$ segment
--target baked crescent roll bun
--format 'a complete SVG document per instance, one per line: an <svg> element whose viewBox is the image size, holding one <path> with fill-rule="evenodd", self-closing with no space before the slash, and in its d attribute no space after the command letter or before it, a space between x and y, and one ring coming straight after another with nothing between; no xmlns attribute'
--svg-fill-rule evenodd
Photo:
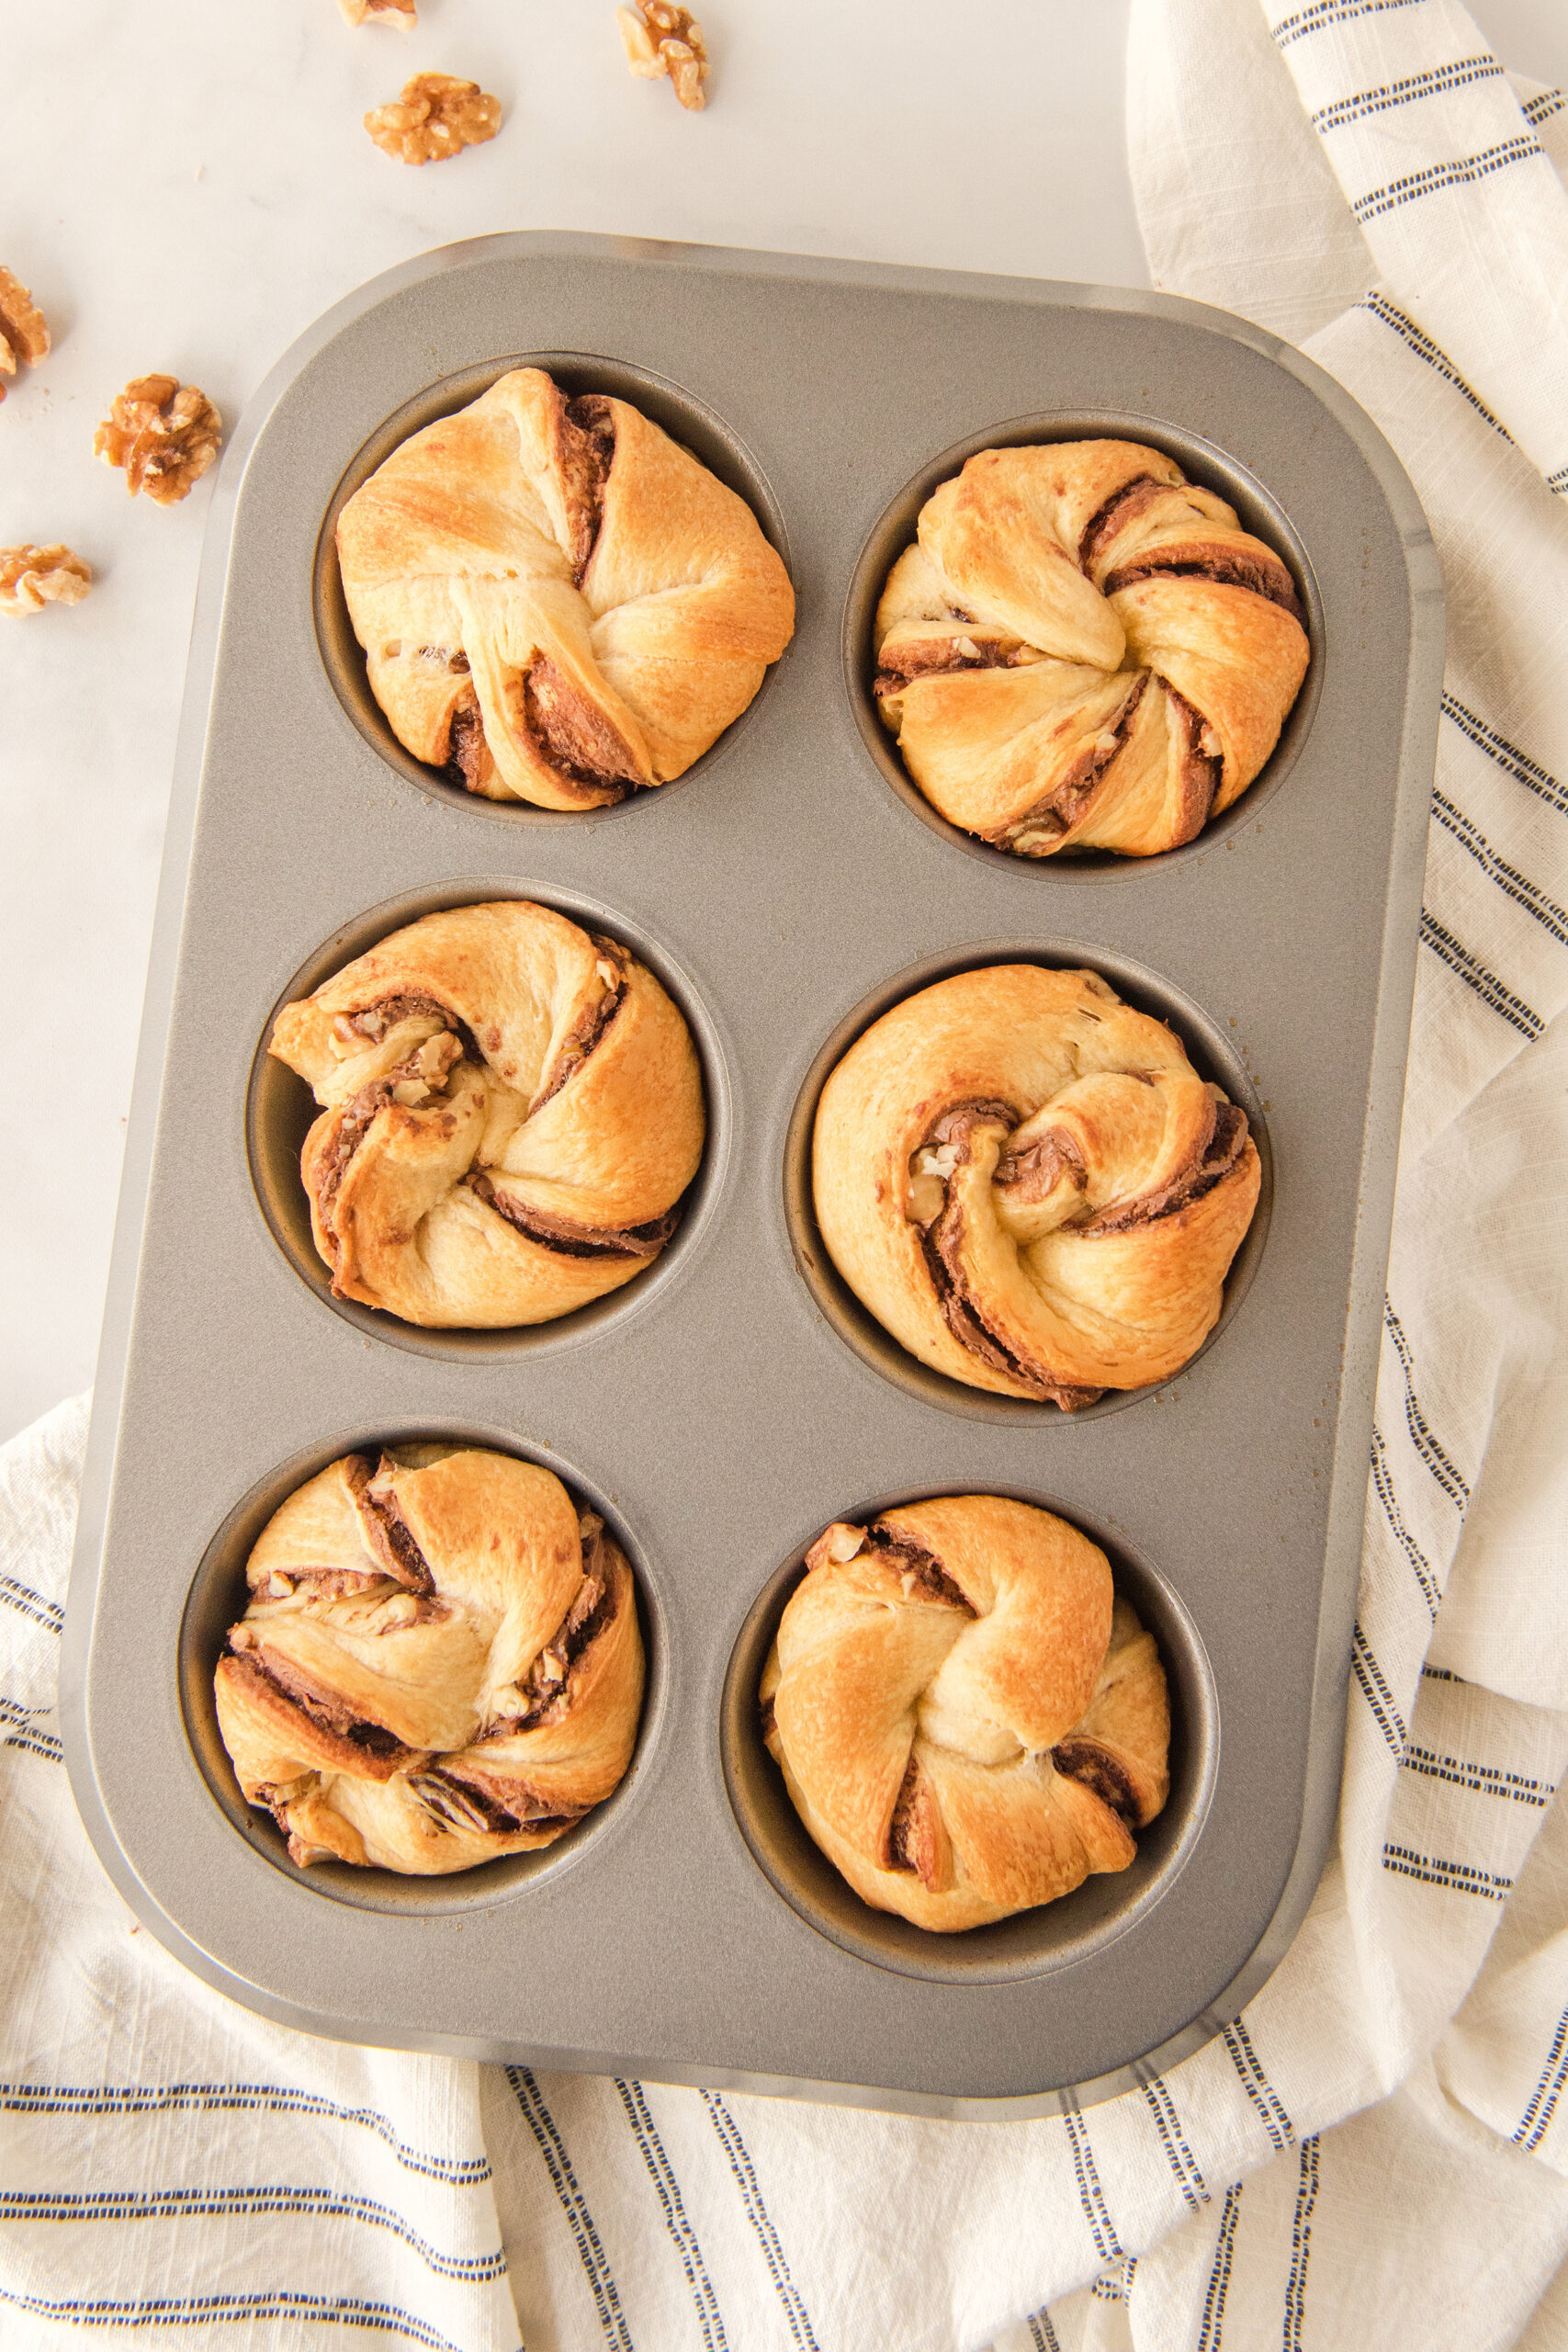
<svg viewBox="0 0 1568 2352"><path fill-rule="evenodd" d="M276 1018L269 1050L310 1084L322 1109L305 1141L300 1164L317 1250L333 1274L333 1292L422 1326L478 1328L536 1324L563 1315L624 1284L656 1258L678 1223L678 1203L698 1167L705 1128L700 1069L686 1023L656 978L623 946L531 901L498 901L435 912L393 933Z"/></svg>
<svg viewBox="0 0 1568 2352"><path fill-rule="evenodd" d="M893 565L876 613L874 697L914 782L944 818L1001 848L1039 858L1070 848L1149 856L1191 840L1253 782L1269 756L1304 678L1310 650L1295 582L1279 554L1242 528L1233 509L1156 449L1108 439L982 451L932 494L918 516L918 540Z"/></svg>
<svg viewBox="0 0 1568 2352"><path fill-rule="evenodd" d="M1169 1723L1166 1681L1155 1642L1114 1588L1106 1555L1077 1530L1046 1511L997 1496L948 1497L888 1511L869 1526L832 1524L807 1555L807 1574L787 1604L760 1685L763 1736L808 1834L865 1903L940 1932L966 1929L1056 1899L1095 1873L1123 1870L1134 1856L1136 1833L1167 1801Z"/></svg>
<svg viewBox="0 0 1568 2352"><path fill-rule="evenodd" d="M510 371L469 406L410 436L348 500L336 525L339 562L349 615L367 656L369 687L405 749L480 796L560 809L597 808L681 775L748 706L793 633L794 595L786 571L746 503L630 403L597 393L569 397L542 369Z"/></svg>
<svg viewBox="0 0 1568 2352"><path fill-rule="evenodd" d="M632 1757L642 1700L644 1659L631 1571L615 1541L548 1471L496 1453L420 1447L372 1461L355 1453L336 1460L283 1503L264 1530L246 1564L251 1600L215 1672L219 1727L247 1802L272 1811L299 1865L330 1859L427 1876L549 1844L614 1791Z"/></svg>
<svg viewBox="0 0 1568 2352"><path fill-rule="evenodd" d="M909 996L872 1024L836 1065L822 1091L814 1128L813 1188L818 1227L837 1269L878 1322L923 1363L973 1386L1077 1409L1109 1389L1131 1389L1170 1378L1200 1347L1220 1314L1223 1281L1257 1206L1262 1171L1245 1114L1193 1071L1180 1040L1160 1022L1131 1009L1097 973L1009 964L960 974Z"/></svg>

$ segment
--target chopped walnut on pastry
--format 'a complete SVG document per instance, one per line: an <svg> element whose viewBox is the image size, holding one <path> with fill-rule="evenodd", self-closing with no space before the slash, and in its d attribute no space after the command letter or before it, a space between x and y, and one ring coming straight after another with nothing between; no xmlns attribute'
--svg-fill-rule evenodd
<svg viewBox="0 0 1568 2352"><path fill-rule="evenodd" d="M1242 527L1234 510L1214 492L1190 482L1162 451L1114 440L984 450L931 495L918 516L918 537L889 572L875 618L877 707L919 790L944 818L997 846L1031 858L1090 848L1148 856L1189 842L1248 787L1266 763L1303 681L1310 650L1295 582L1279 554Z"/></svg>
<svg viewBox="0 0 1568 2352"><path fill-rule="evenodd" d="M41 611L47 604L78 605L87 594L93 579L89 565L61 542L45 546L25 545L0 548L0 612L16 617Z"/></svg>
<svg viewBox="0 0 1568 2352"><path fill-rule="evenodd" d="M457 157L465 148L494 139L502 119L501 102L472 81L436 73L421 73L407 80L398 99L365 114L364 125L375 144L391 157L414 165Z"/></svg>
<svg viewBox="0 0 1568 2352"><path fill-rule="evenodd" d="M380 1456L344 1455L288 1498L265 1526L246 1564L250 1602L215 1673L219 1727L247 1802L273 1812L298 1865L330 1860L434 1875L550 1844L615 1791L630 1760L640 1714L644 1657L631 1568L597 1513L581 1511L551 1472L495 1452L422 1447Z"/></svg>
<svg viewBox="0 0 1568 2352"><path fill-rule="evenodd" d="M220 448L222 428L218 410L197 386L182 386L173 375L152 374L128 383L112 403L110 414L96 429L93 451L107 464L124 469L131 495L143 492L160 505L180 503L211 466Z"/></svg>
<svg viewBox="0 0 1568 2352"><path fill-rule="evenodd" d="M1110 1389L1129 1390L1170 1379L1201 1347L1221 1313L1224 1282L1258 1205L1262 1168L1245 1112L1200 1078L1170 1028L1125 1004L1096 972L1008 964L964 973L914 993L870 1026L835 1066L823 1089L815 1125L812 1191L821 1234L838 1271L886 1331L927 1365L969 1385L1078 1410Z"/></svg>
<svg viewBox="0 0 1568 2352"><path fill-rule="evenodd" d="M996 1495L956 1495L890 1510L864 1527L835 1522L807 1553L805 1576L786 1604L759 1688L762 1736L808 1834L864 1902L933 1932L959 1932L1062 1897L1094 1873L1123 1871L1136 1853L1136 1833L1160 1812L1168 1796L1168 1698L1156 1645L1115 1588L1104 1552L1051 1512Z"/></svg>

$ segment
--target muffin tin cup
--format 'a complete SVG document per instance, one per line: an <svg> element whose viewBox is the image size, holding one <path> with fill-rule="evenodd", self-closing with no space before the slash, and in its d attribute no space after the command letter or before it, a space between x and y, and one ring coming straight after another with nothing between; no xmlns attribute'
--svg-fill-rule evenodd
<svg viewBox="0 0 1568 2352"><path fill-rule="evenodd" d="M1316 1883L1334 1818L1440 672L1441 591L1416 502L1376 430L1313 365L1243 322L1157 296L555 235L483 239L405 266L338 307L283 360L232 436L217 485L200 591L65 1635L62 1717L73 1791L103 1861L153 1933L209 1982L270 2018L348 2040L977 2118L1042 2114L1146 2080L1234 2017L1284 1950ZM807 1185L811 1115L827 1069L886 1005L953 970L1012 959L1090 967L1182 1035L1196 1067L1249 1112L1267 1182L1210 1343L1172 1382L1070 1416L929 1374L860 1312L820 1251ZM209 1681L252 1540L282 1495L348 1445L430 1435L497 1446L553 1467L617 1530L637 1574L651 1674L635 1764L616 1795L552 1849L441 1882L287 1865L265 1819L243 1805L215 1736ZM645 406L745 496L792 567L799 630L748 713L681 782L610 810L563 816L473 800L397 750L367 696L330 560L336 506L399 436L471 398L522 355ZM1291 561L1309 613L1314 667L1270 769L1197 843L1152 861L1018 861L953 833L909 788L868 701L869 612L923 496L973 448L1089 430L1135 433L1222 491ZM574 1317L515 1333L424 1332L328 1298L295 1171L310 1099L264 1048L275 1011L389 931L436 906L527 896L626 941L681 1003L705 1064L708 1145L676 1239L646 1274ZM1004 1492L1052 1508L1095 1537L1159 1644L1173 1693L1173 1794L1126 1871L1093 1879L1056 1905L963 1937L933 1937L861 1905L805 1838L757 1735L754 1679L806 1547L854 1498Z"/></svg>

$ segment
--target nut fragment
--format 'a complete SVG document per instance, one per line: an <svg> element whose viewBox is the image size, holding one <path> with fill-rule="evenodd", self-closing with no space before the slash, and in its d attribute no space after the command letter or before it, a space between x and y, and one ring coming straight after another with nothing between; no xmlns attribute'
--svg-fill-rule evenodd
<svg viewBox="0 0 1568 2352"><path fill-rule="evenodd" d="M423 73L406 82L398 100L367 113L363 123L375 143L386 153L413 165L455 157L464 147L494 138L502 115L499 99L482 91L477 83L440 74Z"/></svg>
<svg viewBox="0 0 1568 2352"><path fill-rule="evenodd" d="M15 375L18 360L29 366L37 365L49 352L51 341L47 324L32 300L29 289L8 269L0 265L0 376ZM5 386L0 383L0 401L5 397Z"/></svg>
<svg viewBox="0 0 1568 2352"><path fill-rule="evenodd" d="M181 502L215 460L223 430L218 411L197 386L181 386L174 376L153 373L130 382L113 402L109 417L97 426L93 448L107 464L125 469L131 495L143 491L160 505Z"/></svg>
<svg viewBox="0 0 1568 2352"><path fill-rule="evenodd" d="M638 0L638 6L617 7L616 18L628 66L633 74L642 78L670 77L681 105L689 110L700 110L705 106L705 85L710 68L701 27L687 9L671 0Z"/></svg>
<svg viewBox="0 0 1568 2352"><path fill-rule="evenodd" d="M353 28L366 22L385 22L404 29L412 28L417 22L415 0L339 0L340 10L347 23Z"/></svg>
<svg viewBox="0 0 1568 2352"><path fill-rule="evenodd" d="M0 548L0 613L17 616L40 611L46 603L78 604L87 595L92 577L89 566L64 545L57 543L47 546L25 545Z"/></svg>

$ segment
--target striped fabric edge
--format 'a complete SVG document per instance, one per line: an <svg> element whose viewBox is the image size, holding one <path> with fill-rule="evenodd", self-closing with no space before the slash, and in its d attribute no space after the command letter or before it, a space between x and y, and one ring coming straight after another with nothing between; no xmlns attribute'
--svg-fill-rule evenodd
<svg viewBox="0 0 1568 2352"><path fill-rule="evenodd" d="M1427 333L1380 289L1373 289L1354 308L1367 311L1403 341L1408 348L1452 386L1495 432L1514 447L1512 435L1474 391L1446 354Z"/></svg>
<svg viewBox="0 0 1568 2352"><path fill-rule="evenodd" d="M1059 2341L1047 2310L1043 2308L1036 2312L1030 2314L1026 2322L1032 2352L1060 2352Z"/></svg>
<svg viewBox="0 0 1568 2352"><path fill-rule="evenodd" d="M37 1755L52 1762L63 1762L62 1744L55 1734L43 1727L54 1712L53 1708L30 1707L5 1694L0 1694L0 1745Z"/></svg>
<svg viewBox="0 0 1568 2352"><path fill-rule="evenodd" d="M467 2352L431 2324L396 2304L347 2296L326 2296L279 2290L196 2297L59 2299L15 2291L0 2285L0 2302L32 2317L78 2327L126 2330L201 2324L248 2324L277 2319L359 2327L395 2335L432 2352Z"/></svg>
<svg viewBox="0 0 1568 2352"><path fill-rule="evenodd" d="M1102 2188L1088 2130L1080 2110L1067 2104L1063 2108L1063 2118L1073 2157L1080 2203L1089 2227L1091 2237L1102 2265L1123 2262L1127 2256L1115 2229Z"/></svg>
<svg viewBox="0 0 1568 2352"><path fill-rule="evenodd" d="M1484 1871L1478 1867L1426 1855L1401 1845L1384 1843L1382 1864L1385 1870L1441 1889L1478 1896L1502 1905L1515 1883L1511 1877Z"/></svg>
<svg viewBox="0 0 1568 2352"><path fill-rule="evenodd" d="M1447 1781L1470 1791L1541 1809L1547 1808L1556 1792L1556 1784L1436 1752L1424 1747L1409 1743L1401 1760L1404 1769L1426 1777Z"/></svg>
<svg viewBox="0 0 1568 2352"><path fill-rule="evenodd" d="M612 2270L590 2210L579 2184L558 2127L530 2068L507 2066L504 2075L537 2144L574 2241L606 2343L616 2352L634 2352L633 2342Z"/></svg>
<svg viewBox="0 0 1568 2352"><path fill-rule="evenodd" d="M1272 28L1272 38L1282 50L1314 33L1370 15L1391 13L1414 6L1425 5L1425 0L1315 0L1315 4L1297 11Z"/></svg>
<svg viewBox="0 0 1568 2352"><path fill-rule="evenodd" d="M1361 225L1451 187L1469 185L1521 163L1538 159L1547 164L1546 153L1531 131L1527 130L1473 154L1456 158L1408 174L1351 201L1351 211Z"/></svg>
<svg viewBox="0 0 1568 2352"><path fill-rule="evenodd" d="M1483 51L1335 102L1310 115L1311 126L1321 135L1352 122L1474 83L1504 77L1504 69L1493 54Z"/></svg>
<svg viewBox="0 0 1568 2352"><path fill-rule="evenodd" d="M705 2352L729 2352L722 2315L695 2230L689 2220L677 2178L651 2115L641 2084L615 2078L615 2086L659 2199L666 2228L682 2267L692 2296Z"/></svg>
<svg viewBox="0 0 1568 2352"><path fill-rule="evenodd" d="M166 2085L70 2085L0 2081L0 2112L45 2115L141 2116L192 2110L199 2112L256 2109L347 2124L372 2132L405 2170L459 2188L481 2185L494 2177L488 2156L467 2158L446 2157L413 2148L402 2140L389 2119L374 2109L345 2107L322 2095L283 2085L258 2083L181 2083Z"/></svg>
<svg viewBox="0 0 1568 2352"><path fill-rule="evenodd" d="M1520 2121L1510 2138L1527 2153L1535 2153L1552 2120L1568 2075L1568 2008L1559 2019L1554 2036L1534 2093Z"/></svg>
<svg viewBox="0 0 1568 2352"><path fill-rule="evenodd" d="M820 2352L807 2308L795 2286L787 2258L766 2209L752 2162L732 2112L720 2094L704 2089L702 2095L716 2136L725 2151L748 2220L757 2238L794 2343L805 2352Z"/></svg>
<svg viewBox="0 0 1568 2352"><path fill-rule="evenodd" d="M1374 1421L1371 1446L1371 1465L1373 1487L1392 1534L1404 1554L1433 1623L1437 1622L1441 1589L1430 1564L1405 1524L1393 1483L1386 1442L1380 1429Z"/></svg>
<svg viewBox="0 0 1568 2352"><path fill-rule="evenodd" d="M1243 2194L1243 2184L1237 2181L1226 2189L1216 2241L1214 2256L1204 2298L1196 2352L1221 2352L1224 2310L1233 2265L1235 2236Z"/></svg>
<svg viewBox="0 0 1568 2352"><path fill-rule="evenodd" d="M1318 2192L1319 2141L1315 2134L1302 2143L1297 2195L1292 2223L1291 2266L1286 2289L1282 2338L1283 2352L1300 2352L1311 2239L1311 2223Z"/></svg>
<svg viewBox="0 0 1568 2352"><path fill-rule="evenodd" d="M1420 941L1486 1005L1531 1044L1544 1034L1545 1024L1540 1015L1457 940L1427 910L1422 910Z"/></svg>
<svg viewBox="0 0 1568 2352"><path fill-rule="evenodd" d="M1292 2119L1268 2078L1244 2021L1239 2018L1222 2030L1222 2037L1247 2097L1258 2113L1277 2153L1295 2142L1296 2134Z"/></svg>
<svg viewBox="0 0 1568 2352"><path fill-rule="evenodd" d="M0 1605L7 1606L28 1617L47 1630L59 1634L63 1630L64 1613L62 1606L8 1575L0 1574Z"/></svg>
<svg viewBox="0 0 1568 2352"><path fill-rule="evenodd" d="M1151 2111L1160 2143L1190 2211L1198 2211L1210 2201L1210 2193L1178 2113L1172 2095L1164 2077L1156 2073L1141 2087Z"/></svg>
<svg viewBox="0 0 1568 2352"><path fill-rule="evenodd" d="M1404 1388L1406 1425L1414 1448L1436 1483L1462 1515L1471 1502L1471 1488L1427 1423L1415 1383L1414 1355L1402 1322L1385 1293L1383 1326L1393 1344L1402 1370Z"/></svg>
<svg viewBox="0 0 1568 2352"><path fill-rule="evenodd" d="M1358 1618L1353 1627L1351 1668L1371 1714L1396 1762L1402 1761L1408 1740L1408 1731L1384 1674Z"/></svg>
<svg viewBox="0 0 1568 2352"><path fill-rule="evenodd" d="M1439 790L1433 790L1433 820L1450 833L1478 865L1490 881L1561 945L1568 945L1568 911L1494 850L1480 827Z"/></svg>
<svg viewBox="0 0 1568 2352"><path fill-rule="evenodd" d="M60 2189L0 2191L0 2222L86 2223L294 2215L314 2220L351 2220L388 2233L422 2259L435 2276L466 2282L488 2283L507 2275L504 2251L468 2256L444 2255L397 2211L374 2199L328 2189L270 2184L219 2188L142 2190L121 2189L79 2192Z"/></svg>
<svg viewBox="0 0 1568 2352"><path fill-rule="evenodd" d="M1568 789L1543 766L1491 727L1453 695L1445 691L1442 699L1442 715L1497 767L1560 813L1568 816Z"/></svg>

